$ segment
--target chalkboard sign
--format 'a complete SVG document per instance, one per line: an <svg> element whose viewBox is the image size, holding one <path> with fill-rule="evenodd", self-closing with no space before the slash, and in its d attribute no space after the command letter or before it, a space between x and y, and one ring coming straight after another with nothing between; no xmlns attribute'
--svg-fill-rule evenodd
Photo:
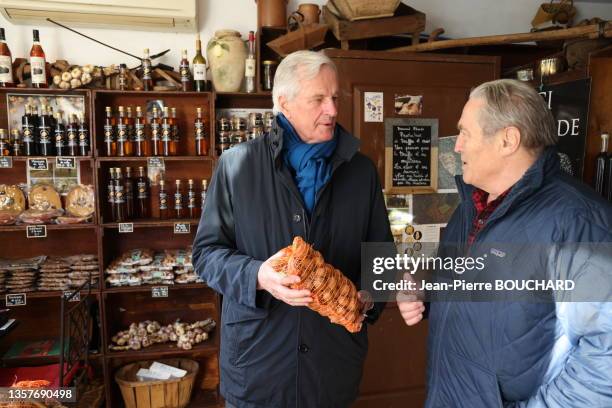
<svg viewBox="0 0 612 408"><path fill-rule="evenodd" d="M0 168L12 168L13 166L13 164L12 157L8 156L2 156L4 157L0 157Z"/></svg>
<svg viewBox="0 0 612 408"><path fill-rule="evenodd" d="M48 163L46 158L31 158L29 159L28 160L28 167L33 170L48 170Z"/></svg>
<svg viewBox="0 0 612 408"><path fill-rule="evenodd" d="M27 298L25 293L19 293L15 294L7 294L5 298L5 303L7 307L21 306L25 306L27 303Z"/></svg>
<svg viewBox="0 0 612 408"><path fill-rule="evenodd" d="M26 226L26 237L29 238L46 238L47 236L47 230L46 225L30 225Z"/></svg>
<svg viewBox="0 0 612 408"><path fill-rule="evenodd" d="M189 234L190 232L190 224L188 223L176 222L178 223L174 223L174 233L177 234Z"/></svg>
<svg viewBox="0 0 612 408"><path fill-rule="evenodd" d="M166 286L155 286L151 288L151 295L153 298L157 298L168 297L168 287Z"/></svg>
<svg viewBox="0 0 612 408"><path fill-rule="evenodd" d="M72 169L76 168L76 161L75 157L58 157L60 156L56 157L56 168L61 169Z"/></svg>
<svg viewBox="0 0 612 408"><path fill-rule="evenodd" d="M437 188L438 119L411 119L385 118L385 193L391 194L428 193L435 192Z"/></svg>

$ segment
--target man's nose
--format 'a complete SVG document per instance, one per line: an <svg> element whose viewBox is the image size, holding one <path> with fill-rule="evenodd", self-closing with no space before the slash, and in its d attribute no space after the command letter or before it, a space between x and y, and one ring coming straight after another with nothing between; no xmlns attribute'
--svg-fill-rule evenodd
<svg viewBox="0 0 612 408"><path fill-rule="evenodd" d="M454 150L455 153L460 153L462 148L462 141L461 136L458 136L455 143Z"/></svg>
<svg viewBox="0 0 612 408"><path fill-rule="evenodd" d="M337 106L336 102L333 98L329 98L325 100L323 108L325 114L329 116L336 117L337 115Z"/></svg>

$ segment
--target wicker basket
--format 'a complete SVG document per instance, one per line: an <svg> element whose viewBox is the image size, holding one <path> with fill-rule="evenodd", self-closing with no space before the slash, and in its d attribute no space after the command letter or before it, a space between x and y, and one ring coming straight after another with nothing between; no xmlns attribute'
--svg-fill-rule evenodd
<svg viewBox="0 0 612 408"><path fill-rule="evenodd" d="M329 0L342 15L346 20L354 21L364 19L368 19L393 16L395 11L400 4L400 0Z"/></svg>
<svg viewBox="0 0 612 408"><path fill-rule="evenodd" d="M156 361L188 371L184 378L156 381L139 381L136 376L137 371L141 368L149 368L153 361L144 361L129 364L119 369L115 375L115 379L119 386L123 397L126 408L182 408L187 406L190 400L194 382L199 366L197 362L187 359L165 359Z"/></svg>

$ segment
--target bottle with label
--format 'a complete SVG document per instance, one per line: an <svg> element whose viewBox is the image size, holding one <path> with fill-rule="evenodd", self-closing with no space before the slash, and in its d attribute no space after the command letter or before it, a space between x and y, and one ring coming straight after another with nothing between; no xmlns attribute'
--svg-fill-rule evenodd
<svg viewBox="0 0 612 408"><path fill-rule="evenodd" d="M206 78L207 68L206 60L203 56L201 50L201 42L199 34L197 34L196 39L196 54L193 60L193 74L194 90L198 92L204 92L210 89Z"/></svg>
<svg viewBox="0 0 612 408"><path fill-rule="evenodd" d="M51 119L47 113L47 106L42 104L39 118L38 129L38 153L42 156L48 156L53 155L53 148L51 132Z"/></svg>
<svg viewBox="0 0 612 408"><path fill-rule="evenodd" d="M135 190L134 185L134 181L132 177L131 168L129 166L125 168L126 173L124 180L124 191L126 206L126 219L132 219L135 217L134 194Z"/></svg>
<svg viewBox="0 0 612 408"><path fill-rule="evenodd" d="M37 144L35 138L35 130L37 126L32 115L32 106L26 103L25 108L25 113L22 117L22 131L23 137L22 141L23 147L23 153L27 156L33 156L37 154Z"/></svg>
<svg viewBox="0 0 612 408"><path fill-rule="evenodd" d="M109 206L111 210L111 219L114 223L116 220L116 212L114 196L114 186L115 172L115 168L110 167L109 172L109 178L107 186L108 199L107 200Z"/></svg>
<svg viewBox="0 0 612 408"><path fill-rule="evenodd" d="M132 150L132 154L133 156L134 146L135 133L134 124L134 119L132 113L132 108L133 107L130 106L126 107L127 123L127 132L128 138L131 143Z"/></svg>
<svg viewBox="0 0 612 408"><path fill-rule="evenodd" d="M68 155L67 146L66 129L62 122L61 114L57 111L54 116L55 118L54 135L54 139L55 151L57 156L63 156Z"/></svg>
<svg viewBox="0 0 612 408"><path fill-rule="evenodd" d="M150 121L151 139L151 147L153 156L161 156L161 131L160 120L158 114L158 110L155 105L152 109L152 117Z"/></svg>
<svg viewBox="0 0 612 408"><path fill-rule="evenodd" d="M208 155L209 145L208 137L205 132L205 126L204 122L202 118L202 108L198 107L196 110L197 114L194 122L195 134L195 150L197 156L204 156Z"/></svg>
<svg viewBox="0 0 612 408"><path fill-rule="evenodd" d="M88 127L84 119L83 115L79 115L79 123L77 131L78 139L78 147L80 156L88 156L90 152L90 144Z"/></svg>
<svg viewBox="0 0 612 408"><path fill-rule="evenodd" d="M106 106L105 111L104 136L105 152L107 156L117 156L117 144L115 134L115 119L112 114L112 110L110 106Z"/></svg>
<svg viewBox="0 0 612 408"><path fill-rule="evenodd" d="M11 140L12 154L14 156L22 156L23 154L23 147L21 137L21 133L20 135L19 129L13 129L11 132L12 136Z"/></svg>
<svg viewBox="0 0 612 408"><path fill-rule="evenodd" d="M183 210L183 199L181 191L181 181L176 179L175 183L174 204L174 216L179 219L184 217Z"/></svg>
<svg viewBox="0 0 612 408"><path fill-rule="evenodd" d="M48 88L45 54L43 49L40 44L39 31L35 29L33 32L33 44L30 53L30 57L31 81L32 87L39 88Z"/></svg>
<svg viewBox="0 0 612 408"><path fill-rule="evenodd" d="M190 91L192 87L191 80L187 50L183 48L182 53L182 57L180 63L179 69L181 82L181 86L183 91Z"/></svg>
<svg viewBox="0 0 612 408"><path fill-rule="evenodd" d="M176 116L177 112L175 107L171 107L171 116L170 120L171 126L172 141L170 145L170 156L176 156L180 145L180 129L178 123L177 117Z"/></svg>
<svg viewBox="0 0 612 408"><path fill-rule="evenodd" d="M119 69L118 82L118 86L119 90L127 90L128 88L128 84L127 86L128 80L127 68L126 64L121 63Z"/></svg>
<svg viewBox="0 0 612 408"><path fill-rule="evenodd" d="M145 91L153 90L152 69L152 63L149 54L149 49L145 47L144 51L144 55L142 61L141 60L142 66L142 73L143 73L142 77L143 87Z"/></svg>
<svg viewBox="0 0 612 408"><path fill-rule="evenodd" d="M5 32L4 28L0 28L0 86L5 87L9 87L14 86L14 83L12 69L12 56L9 48L6 42L5 37Z"/></svg>
<svg viewBox="0 0 612 408"><path fill-rule="evenodd" d="M119 106L118 109L119 115L117 123L117 155L121 157L133 155L132 142L130 139L128 129L128 120L123 106Z"/></svg>
<svg viewBox="0 0 612 408"><path fill-rule="evenodd" d="M201 202L201 206L200 206L202 214L204 212L204 208L206 199L207 189L207 180L202 178Z"/></svg>
<svg viewBox="0 0 612 408"><path fill-rule="evenodd" d="M142 166L138 168L139 174L136 183L137 195L136 216L145 219L150 217L149 208L149 201L150 193L148 179L145 173L144 168Z"/></svg>
<svg viewBox="0 0 612 408"><path fill-rule="evenodd" d="M594 185L596 192L600 194L605 197L607 197L607 191L604 190L607 184L607 177L608 169L606 168L608 156L607 152L608 148L609 140L609 134L605 132L601 134L601 148L600 153L596 156L595 185Z"/></svg>
<svg viewBox="0 0 612 408"><path fill-rule="evenodd" d="M255 37L253 31L249 31L248 44L248 53L245 62L245 91L248 93L254 93L256 90L256 79L255 81L256 73Z"/></svg>
<svg viewBox="0 0 612 408"><path fill-rule="evenodd" d="M148 155L149 151L147 144L147 140L145 130L145 120L142 114L142 110L140 106L136 106L136 116L134 124L134 150L135 156L142 157Z"/></svg>
<svg viewBox="0 0 612 408"><path fill-rule="evenodd" d="M10 146L10 142L6 129L0 129L0 156L9 156L11 155Z"/></svg>
<svg viewBox="0 0 612 408"><path fill-rule="evenodd" d="M66 128L66 136L67 144L66 142L67 150L67 155L72 156L77 156L79 152L78 143L78 132L79 124L78 126L76 115L72 114Z"/></svg>
<svg viewBox="0 0 612 408"><path fill-rule="evenodd" d="M126 206L125 191L124 182L120 168L115 168L115 177L113 183L114 198L115 216L115 222L124 222L126 219Z"/></svg>
<svg viewBox="0 0 612 408"><path fill-rule="evenodd" d="M196 192L194 186L194 180L189 178L188 182L187 201L188 217L194 219L198 218L199 214L199 209L196 202Z"/></svg>
<svg viewBox="0 0 612 408"><path fill-rule="evenodd" d="M169 109L167 106L163 108L163 117L161 123L161 137L159 150L163 156L168 156L170 155L172 139L172 126L170 117L169 113Z"/></svg>
<svg viewBox="0 0 612 408"><path fill-rule="evenodd" d="M159 218L163 220L168 219L169 212L168 205L168 195L166 190L165 181L160 179L159 194Z"/></svg>

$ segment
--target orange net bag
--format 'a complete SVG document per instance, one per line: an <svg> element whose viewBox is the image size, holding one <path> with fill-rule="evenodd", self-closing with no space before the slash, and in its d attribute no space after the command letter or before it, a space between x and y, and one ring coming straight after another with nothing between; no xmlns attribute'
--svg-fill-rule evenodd
<svg viewBox="0 0 612 408"><path fill-rule="evenodd" d="M331 322L344 326L349 332L354 333L360 330L361 325L358 321L360 316L360 303L358 299L356 287L341 271L326 263L320 253L315 250L300 237L295 237L292 245L282 249L282 256L272 261L272 265L276 272L286 275L297 275L301 279L299 283L290 285L291 289L306 289L310 291L313 299L309 306L309 308L329 318Z"/></svg>

